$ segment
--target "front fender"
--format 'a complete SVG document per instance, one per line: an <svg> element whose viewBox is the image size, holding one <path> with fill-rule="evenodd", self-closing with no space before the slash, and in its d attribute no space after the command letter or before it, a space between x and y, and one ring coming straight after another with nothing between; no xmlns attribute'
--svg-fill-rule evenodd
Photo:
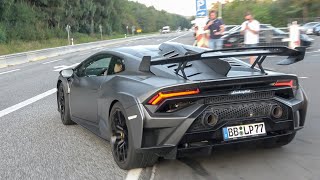
<svg viewBox="0 0 320 180"><path fill-rule="evenodd" d="M67 94L71 93L70 92L70 87L67 79L66 79L61 76L59 76L58 79L56 87L57 88L56 99L57 97L57 102L58 108L57 106L59 113L60 111L58 103L58 89L60 84L62 83L64 89L67 90Z"/></svg>

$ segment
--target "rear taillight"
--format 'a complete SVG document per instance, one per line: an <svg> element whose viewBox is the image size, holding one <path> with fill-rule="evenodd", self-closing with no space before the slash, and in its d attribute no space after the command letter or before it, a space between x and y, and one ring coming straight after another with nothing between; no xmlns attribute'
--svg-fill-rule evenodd
<svg viewBox="0 0 320 180"><path fill-rule="evenodd" d="M281 87L288 86L292 88L293 86L293 80L283 80L281 81L276 81L278 82L274 83L274 86L279 87Z"/></svg>
<svg viewBox="0 0 320 180"><path fill-rule="evenodd" d="M182 91L166 92L160 92L153 97L148 101L148 104L154 105L158 105L159 104L164 100L170 98L183 96L199 94L200 92L200 90L198 88L196 89Z"/></svg>
<svg viewBox="0 0 320 180"><path fill-rule="evenodd" d="M275 84L274 82L274 86L279 87L286 87L284 86L290 87L296 89L297 87L296 81L294 80L278 80Z"/></svg>
<svg viewBox="0 0 320 180"><path fill-rule="evenodd" d="M278 80L275 84L274 82L274 86L277 87L288 87L292 88L293 92L293 95L297 95L296 94L298 88L297 81L295 80Z"/></svg>

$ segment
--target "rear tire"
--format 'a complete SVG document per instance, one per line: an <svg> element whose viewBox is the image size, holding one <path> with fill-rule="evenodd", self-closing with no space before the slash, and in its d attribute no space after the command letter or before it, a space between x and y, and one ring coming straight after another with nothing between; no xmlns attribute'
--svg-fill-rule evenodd
<svg viewBox="0 0 320 180"><path fill-rule="evenodd" d="M115 161L120 168L126 170L136 168L143 168L148 166L152 166L158 161L158 156L153 153L140 153L136 152L136 150L133 146L133 139L132 134L127 127L127 116L125 111L121 104L118 102L114 104L110 113L110 126L112 134L111 140L112 152Z"/></svg>
<svg viewBox="0 0 320 180"><path fill-rule="evenodd" d="M58 89L57 102L58 100L58 111L59 109L61 119L63 124L66 125L71 125L75 124L71 119L70 111L69 106L69 99L66 93L62 83L60 83Z"/></svg>
<svg viewBox="0 0 320 180"><path fill-rule="evenodd" d="M294 133L287 135L275 138L269 139L264 140L263 143L263 147L266 148L278 148L286 145L290 143L294 138L296 134L296 132L295 131Z"/></svg>

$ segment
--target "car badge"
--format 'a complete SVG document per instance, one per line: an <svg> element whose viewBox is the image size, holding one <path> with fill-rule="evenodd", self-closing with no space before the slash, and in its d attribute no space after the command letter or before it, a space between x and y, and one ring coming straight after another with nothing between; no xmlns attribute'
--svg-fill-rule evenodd
<svg viewBox="0 0 320 180"><path fill-rule="evenodd" d="M232 95L245 94L253 93L255 91L251 90L235 90L229 93Z"/></svg>

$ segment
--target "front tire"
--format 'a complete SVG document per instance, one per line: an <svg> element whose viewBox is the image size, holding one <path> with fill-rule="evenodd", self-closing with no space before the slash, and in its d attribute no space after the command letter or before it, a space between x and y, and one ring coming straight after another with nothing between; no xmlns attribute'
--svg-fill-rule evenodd
<svg viewBox="0 0 320 180"><path fill-rule="evenodd" d="M278 148L286 145L290 143L294 138L296 134L296 132L293 133L288 135L287 135L275 138L265 140L264 142L263 140L263 147L266 148Z"/></svg>
<svg viewBox="0 0 320 180"><path fill-rule="evenodd" d="M111 139L112 153L115 161L120 168L126 170L136 168L143 168L149 166L153 166L157 161L159 157L152 153L137 153L133 145L133 138L126 123L127 121L127 116L125 111L121 104L118 102L113 105L109 118L111 123L110 124L112 135Z"/></svg>
<svg viewBox="0 0 320 180"><path fill-rule="evenodd" d="M61 119L63 124L66 125L71 125L75 124L71 119L70 111L69 106L69 99L66 93L65 92L64 88L62 83L60 83L58 89L57 102L58 100L58 107L60 114Z"/></svg>

